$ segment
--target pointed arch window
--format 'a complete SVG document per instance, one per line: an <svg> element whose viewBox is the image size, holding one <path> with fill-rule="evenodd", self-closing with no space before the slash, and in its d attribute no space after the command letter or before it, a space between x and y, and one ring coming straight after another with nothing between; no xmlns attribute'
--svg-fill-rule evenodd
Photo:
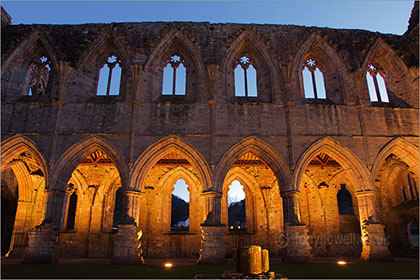
<svg viewBox="0 0 420 280"><path fill-rule="evenodd" d="M366 76L370 99L371 102L378 102L389 103L388 93L386 88L385 81L380 72L373 64L369 64L367 69Z"/></svg>
<svg viewBox="0 0 420 280"><path fill-rule="evenodd" d="M29 74L29 84L27 94L29 96L40 96L45 95L47 87L51 69L51 63L48 57L44 56L38 58L31 63L29 69L30 73Z"/></svg>
<svg viewBox="0 0 420 280"><path fill-rule="evenodd" d="M122 199L123 201L122 189L123 188L119 187L116 192L115 195L114 211L113 218L113 229L117 229L119 224L122 222L122 208L123 204Z"/></svg>
<svg viewBox="0 0 420 280"><path fill-rule="evenodd" d="M77 203L78 197L76 191L73 191L70 196L69 199L67 211L66 224L66 230L72 230L74 229L76 214Z"/></svg>
<svg viewBox="0 0 420 280"><path fill-rule="evenodd" d="M120 87L122 72L121 66L121 62L115 55L108 57L107 61L100 70L99 75L97 90L97 96L115 96L120 94Z"/></svg>
<svg viewBox="0 0 420 280"><path fill-rule="evenodd" d="M257 72L253 65L252 61L247 56L243 56L236 62L234 71L235 85L235 97L258 97L257 86Z"/></svg>
<svg viewBox="0 0 420 280"><path fill-rule="evenodd" d="M245 194L243 185L237 180L234 180L230 186L227 194L228 200L228 231L246 231L247 227L246 222L246 215Z"/></svg>
<svg viewBox="0 0 420 280"><path fill-rule="evenodd" d="M305 98L322 99L326 99L326 95L325 84L323 74L319 68L316 61L312 58L308 58L303 65L302 77L303 81L304 91Z"/></svg>
<svg viewBox="0 0 420 280"><path fill-rule="evenodd" d="M354 214L353 204L352 201L352 197L350 193L347 189L345 184L341 184L341 188L338 192L337 194L337 198L339 214Z"/></svg>
<svg viewBox="0 0 420 280"><path fill-rule="evenodd" d="M188 187L184 179L179 179L174 186L174 189L171 196L171 231L189 231L189 207L190 197Z"/></svg>
<svg viewBox="0 0 420 280"><path fill-rule="evenodd" d="M170 57L163 70L163 76L162 95L185 95L186 91L186 71L185 62L180 55L177 54Z"/></svg>

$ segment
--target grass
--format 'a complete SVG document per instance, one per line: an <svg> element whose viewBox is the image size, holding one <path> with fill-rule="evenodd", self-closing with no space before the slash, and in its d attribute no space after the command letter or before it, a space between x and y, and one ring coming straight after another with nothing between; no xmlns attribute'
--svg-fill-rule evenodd
<svg viewBox="0 0 420 280"><path fill-rule="evenodd" d="M148 279L159 278L185 279L192 278L197 274L219 274L227 270L234 271L235 267L232 265L182 265L169 269L144 265L117 265L95 264L58 264L54 265L48 264L43 265L23 264L1 264L1 278L20 278L33 279L70 278L77 279L106 278L110 279L115 278L121 279L128 278L144 278ZM394 278L405 279L410 278L419 279L419 263L385 263L357 262L341 266L334 263L280 264L274 264L270 266L270 271L273 271L291 279L296 278L300 279L321 278L361 278L384 279Z"/></svg>

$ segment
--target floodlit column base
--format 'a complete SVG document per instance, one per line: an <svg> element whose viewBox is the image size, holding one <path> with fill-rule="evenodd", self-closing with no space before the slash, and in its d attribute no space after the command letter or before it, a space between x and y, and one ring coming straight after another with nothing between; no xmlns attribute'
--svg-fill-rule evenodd
<svg viewBox="0 0 420 280"><path fill-rule="evenodd" d="M205 264L221 264L225 263L225 250L224 243L225 229L225 225L207 225L201 224L201 234L202 238L201 242L200 255L198 263Z"/></svg>
<svg viewBox="0 0 420 280"><path fill-rule="evenodd" d="M125 225L118 225L118 231L114 242L113 251L111 262L115 264L140 264L144 263L142 255L141 244L140 240L142 233L135 224L129 224Z"/></svg>
<svg viewBox="0 0 420 280"><path fill-rule="evenodd" d="M378 223L365 223L362 227L362 241L363 245L361 257L361 260L366 261L388 261L392 260L392 256L388 248L387 239L384 230L385 225Z"/></svg>
<svg viewBox="0 0 420 280"><path fill-rule="evenodd" d="M56 225L50 223L46 223L38 226L29 232L28 237L28 245L25 250L23 259L22 263L43 263L56 264L58 257L58 244L57 240L58 238L59 230Z"/></svg>
<svg viewBox="0 0 420 280"><path fill-rule="evenodd" d="M285 230L286 232L286 261L293 262L300 262L298 263L309 262L312 256L310 252L311 248L309 242L309 238L307 234L307 229L306 225L287 225Z"/></svg>

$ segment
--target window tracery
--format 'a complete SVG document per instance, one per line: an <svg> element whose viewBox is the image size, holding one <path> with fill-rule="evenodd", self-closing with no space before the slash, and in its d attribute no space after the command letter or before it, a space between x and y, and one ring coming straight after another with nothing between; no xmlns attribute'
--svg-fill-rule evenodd
<svg viewBox="0 0 420 280"><path fill-rule="evenodd" d="M234 70L235 84L235 96L240 97L258 97L257 86L257 72L253 65L251 60L247 56L243 56L236 62L236 66Z"/></svg>
<svg viewBox="0 0 420 280"><path fill-rule="evenodd" d="M378 102L389 103L389 100L387 91L384 78L382 77L380 69L379 71L373 64L369 64L367 69L366 76L369 93L371 103L372 102Z"/></svg>
<svg viewBox="0 0 420 280"><path fill-rule="evenodd" d="M115 56L113 55L108 58L106 62L101 69L99 75L97 91L97 96L112 96L119 95L120 91L121 75L122 71L121 66L121 61Z"/></svg>
<svg viewBox="0 0 420 280"><path fill-rule="evenodd" d="M183 58L179 55L175 54L176 55L171 56L165 66L163 70L163 78L162 95L185 95L186 89L186 71L185 62Z"/></svg>
<svg viewBox="0 0 420 280"><path fill-rule="evenodd" d="M36 59L30 64L29 69L30 73L28 90L27 95L30 96L40 96L45 95L48 83L48 81L51 69L50 60L45 56L43 56L37 59Z"/></svg>
<svg viewBox="0 0 420 280"><path fill-rule="evenodd" d="M302 77L303 81L304 91L305 98L326 99L325 83L322 71L320 70L316 61L312 58L308 58L303 64Z"/></svg>

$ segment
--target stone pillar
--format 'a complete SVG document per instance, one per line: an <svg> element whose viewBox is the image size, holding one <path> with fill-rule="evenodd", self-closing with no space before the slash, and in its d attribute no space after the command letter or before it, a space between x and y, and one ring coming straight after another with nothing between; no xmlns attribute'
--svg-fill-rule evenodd
<svg viewBox="0 0 420 280"><path fill-rule="evenodd" d="M121 264L140 264L144 262L142 257L141 242L142 231L138 227L136 223L139 205L139 199L142 194L140 191L132 190L125 190L123 197L123 214L122 223L118 225L118 231L114 242L113 251L111 262Z"/></svg>
<svg viewBox="0 0 420 280"><path fill-rule="evenodd" d="M283 201L284 220L285 228L285 236L284 245L286 249L286 260L293 262L308 262L312 256L310 252L311 248L309 243L308 230L305 224L300 222L299 205L298 197L301 193L293 190L293 191L282 192L281 194Z"/></svg>
<svg viewBox="0 0 420 280"><path fill-rule="evenodd" d="M225 250L224 243L225 229L225 225L221 223L221 201L222 193L215 191L209 190L211 191L204 191L202 195L203 195L206 201L206 208L207 214L205 222L201 226L201 235L202 239L201 241L200 256L198 262L204 264L220 264L225 262Z"/></svg>
<svg viewBox="0 0 420 280"><path fill-rule="evenodd" d="M359 213L361 228L362 248L361 259L364 261L373 261L392 260L392 256L388 248L387 239L386 235L384 231L385 226L378 221L376 210L374 192L373 190L366 190L364 191L359 191L355 193L358 201Z"/></svg>
<svg viewBox="0 0 420 280"><path fill-rule="evenodd" d="M58 243L59 227L63 205L65 191L50 189L45 189L46 203L47 204L43 222L28 233L28 245L25 250L23 260L24 263L56 263L58 258Z"/></svg>

